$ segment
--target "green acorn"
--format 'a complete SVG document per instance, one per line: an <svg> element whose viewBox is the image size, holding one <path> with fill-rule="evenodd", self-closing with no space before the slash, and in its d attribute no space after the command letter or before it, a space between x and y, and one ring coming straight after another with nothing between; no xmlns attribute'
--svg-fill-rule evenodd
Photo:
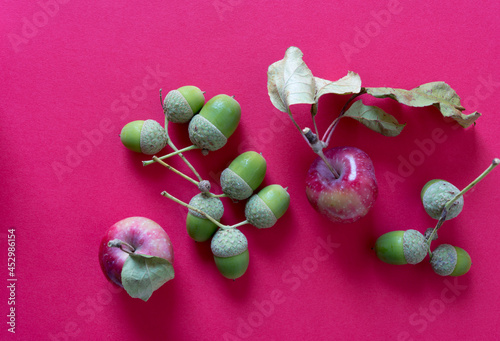
<svg viewBox="0 0 500 341"><path fill-rule="evenodd" d="M441 244L432 253L431 262L430 260L433 271L442 276L459 276L463 275L469 271L472 263L470 256L466 251L461 248L447 244Z"/></svg>
<svg viewBox="0 0 500 341"><path fill-rule="evenodd" d="M184 86L169 92L165 97L163 105L164 112L168 120L169 121L175 123L186 123L196 114L201 110L205 102L205 98L202 91L197 86Z"/></svg>
<svg viewBox="0 0 500 341"><path fill-rule="evenodd" d="M441 216L443 210L447 202L460 192L458 188L447 181L439 179L434 179L425 184L421 192L421 198L425 211L434 219L438 220ZM458 216L462 210L464 205L464 201L463 196L460 196L452 205L448 211L446 218L447 221Z"/></svg>
<svg viewBox="0 0 500 341"><path fill-rule="evenodd" d="M274 225L281 216L285 213L289 206L290 202L290 196L286 189L279 185L269 185L261 190L258 194L254 194L247 202L245 208L245 216L247 221L254 226L258 228L268 228Z"/></svg>
<svg viewBox="0 0 500 341"><path fill-rule="evenodd" d="M203 215L193 210L189 209L186 220L186 226L188 234L195 241L201 242L209 240L215 233L218 227L216 224L209 220ZM189 205L190 205L204 212L209 215L214 219L219 221L223 215L224 209L222 202L219 198L211 197L203 193L199 193L190 200Z"/></svg>
<svg viewBox="0 0 500 341"><path fill-rule="evenodd" d="M227 143L227 139L234 133L239 123L241 116L241 108L239 104L234 98L223 94L215 96L204 105L199 114L194 116L191 120L188 129L191 142L199 148L214 151L220 149Z"/></svg>
<svg viewBox="0 0 500 341"><path fill-rule="evenodd" d="M384 262L390 264L402 265L403 264L416 264L421 262L426 256L428 248L425 237L418 231L411 229L404 231L392 231L384 234L378 238L375 244L375 251L378 258Z"/></svg>
<svg viewBox="0 0 500 341"><path fill-rule="evenodd" d="M261 154L252 151L248 151L239 155L231 163L222 173L220 179L222 191L231 198L235 200L243 200L248 198L252 195L254 190L261 184L265 176L267 166L266 161Z"/></svg>
<svg viewBox="0 0 500 341"><path fill-rule="evenodd" d="M124 146L133 151L149 155L154 155L163 149L167 143L167 136L164 128L157 122L153 120L136 120L125 125L122 129L120 134L120 138Z"/></svg>
<svg viewBox="0 0 500 341"><path fill-rule="evenodd" d="M219 229L215 234L211 242L211 248L217 268L223 276L229 279L235 279L241 277L246 271L248 267L249 261L248 243L247 239L242 232L234 228L229 229Z"/></svg>

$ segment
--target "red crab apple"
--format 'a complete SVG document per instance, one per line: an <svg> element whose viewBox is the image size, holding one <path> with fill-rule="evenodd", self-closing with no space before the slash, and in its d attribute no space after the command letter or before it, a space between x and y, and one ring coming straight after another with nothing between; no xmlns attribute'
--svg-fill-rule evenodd
<svg viewBox="0 0 500 341"><path fill-rule="evenodd" d="M173 278L174 274L172 265L174 257L173 248L169 236L159 224L147 218L141 217L130 217L119 221L110 227L106 232L101 241L99 251L99 259L102 270L107 278L116 285L124 288L133 297L137 297L146 301L154 291L167 281Z"/></svg>
<svg viewBox="0 0 500 341"><path fill-rule="evenodd" d="M338 174L338 179L327 166L323 160L319 157L312 163L306 177L306 194L312 206L322 214L326 215L333 222L351 223L356 221L367 214L377 198L378 188L372 161L366 153L356 147L336 147L323 152L326 159Z"/></svg>

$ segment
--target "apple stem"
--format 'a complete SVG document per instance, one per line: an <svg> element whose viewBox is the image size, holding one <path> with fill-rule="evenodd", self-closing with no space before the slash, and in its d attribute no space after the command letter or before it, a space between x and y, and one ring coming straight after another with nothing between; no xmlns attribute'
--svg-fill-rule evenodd
<svg viewBox="0 0 500 341"><path fill-rule="evenodd" d="M340 176L337 171L333 168L326 158L323 152L323 148L324 146L323 142L318 139L317 135L313 133L310 129L311 128L306 128L302 131L304 136L305 136L314 152L321 157L321 158L325 163L336 179L338 179Z"/></svg>
<svg viewBox="0 0 500 341"><path fill-rule="evenodd" d="M157 157L155 156L153 156L153 160L164 166L168 169L179 175L185 179L189 181L197 186L199 185L199 182L193 179L180 171L169 165Z"/></svg>
<svg viewBox="0 0 500 341"><path fill-rule="evenodd" d="M487 169L481 174L473 181L461 191L445 204L445 210L449 210L453 203L457 200L473 187L490 173L494 168L500 164L500 160L499 158L495 158Z"/></svg>
<svg viewBox="0 0 500 341"><path fill-rule="evenodd" d="M133 246L126 242L119 239L115 239L108 242L108 247L115 247L119 248L123 251L129 254L130 254L135 252L135 248Z"/></svg>
<svg viewBox="0 0 500 341"><path fill-rule="evenodd" d="M362 88L360 92L352 95L349 99L344 105L339 115L330 125L327 129L322 139L324 143L327 147L329 143L334 130L338 124L339 121L344 115L347 110L348 106L359 96L365 93L366 93L366 89Z"/></svg>
<svg viewBox="0 0 500 341"><path fill-rule="evenodd" d="M163 160L170 157L181 154L181 153L195 149L199 149L199 147L195 145L191 145L191 146L186 147L179 150L179 149L173 152L163 156L162 156L157 159ZM147 160L149 161L143 161L143 166L146 166L154 163L157 161L151 160Z"/></svg>

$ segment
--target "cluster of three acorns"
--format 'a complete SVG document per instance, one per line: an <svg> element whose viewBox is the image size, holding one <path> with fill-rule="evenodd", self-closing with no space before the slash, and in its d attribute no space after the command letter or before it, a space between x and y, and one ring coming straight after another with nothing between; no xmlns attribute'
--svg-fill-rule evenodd
<svg viewBox="0 0 500 341"><path fill-rule="evenodd" d="M431 236L433 229L429 228L424 235L418 231L411 229L404 231L395 231L389 232L379 237L375 244L374 248L378 258L386 263L399 265L404 264L417 264L424 260L428 252ZM453 246L449 244L440 244L432 253L430 261L433 271L442 276L461 276L468 272L471 266L471 259L468 253L460 247ZM447 202L453 199L460 191L457 187L447 181L438 179L434 179L426 183L421 192L421 198L424 208L428 215L434 219L439 220ZM460 196L451 206L447 213L445 220L449 220L458 216L462 210L464 203L463 196ZM437 233L432 236L433 240L437 238Z"/></svg>
<svg viewBox="0 0 500 341"><path fill-rule="evenodd" d="M240 105L234 98L223 94L215 96L206 103L203 93L197 86L184 86L167 94L163 103L164 112L168 121L174 123L189 123L189 137L194 146L205 151L214 151L222 148L238 126L241 115ZM287 211L290 201L290 195L281 185L269 185L253 195L254 191L262 184L268 166L262 155L251 150L240 155L222 172L220 180L222 189L226 196L237 201L248 199L245 206L246 222L258 228L270 228ZM234 279L241 277L246 271L249 263L248 242L243 233L234 227L220 228L203 214L190 209L186 219L187 232L192 239L200 242L207 241L212 238L211 247L218 270L227 278ZM153 156L167 145L167 135L165 129L157 122L153 120L131 122L124 127L120 135L123 144L131 150ZM210 184L203 180L198 187L202 191L190 200L189 205L207 214L216 221L220 221L225 210L219 198L210 193Z"/></svg>
<svg viewBox="0 0 500 341"><path fill-rule="evenodd" d="M239 103L232 97L222 94L213 97L205 105L205 98L203 93L197 86L185 86L171 91L166 95L163 106L167 121L174 123L189 123L189 137L194 146L202 150L213 151L220 149L227 143L227 139L233 134L239 123L241 115L241 109ZM130 150L148 155L153 155L159 152L167 145L168 139L165 129L154 119L132 121L123 127L120 136L122 143Z"/></svg>
<svg viewBox="0 0 500 341"><path fill-rule="evenodd" d="M265 176L267 165L262 155L253 151L249 151L237 156L225 170L221 173L220 180L222 190L226 196L236 201L248 199L245 205L245 214L246 222L260 229L272 227L283 215L289 207L290 197L286 189L277 184L269 185L260 190L257 194L253 194L262 182ZM221 228L201 214L190 209L187 215L186 224L187 232L192 239L200 242L207 241L211 238L211 248L217 268L224 277L234 279L241 277L246 271L249 263L248 242L244 234L236 227ZM209 215L219 222L224 212L224 207L221 200L217 197L212 196L209 192L203 192L196 195L190 200L189 205Z"/></svg>

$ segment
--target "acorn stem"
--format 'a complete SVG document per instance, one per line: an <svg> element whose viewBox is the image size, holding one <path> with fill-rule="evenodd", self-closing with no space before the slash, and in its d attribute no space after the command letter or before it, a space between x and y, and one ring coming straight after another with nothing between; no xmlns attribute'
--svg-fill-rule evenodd
<svg viewBox="0 0 500 341"><path fill-rule="evenodd" d="M188 151L195 149L199 149L200 148L195 145L191 145L191 146L186 147L168 154L160 157L158 159L162 160L168 158L182 153ZM146 166L156 162L155 160L150 160L146 161L143 161L143 166Z"/></svg>
<svg viewBox="0 0 500 341"><path fill-rule="evenodd" d="M207 192L208 196L215 198L216 198L228 197L228 195L224 193L220 194L214 194L210 192Z"/></svg>
<svg viewBox="0 0 500 341"><path fill-rule="evenodd" d="M189 181L197 186L199 185L199 182L186 175L180 171L169 165L155 156L153 156L153 160L164 166L168 169L179 175L185 179Z"/></svg>
<svg viewBox="0 0 500 341"><path fill-rule="evenodd" d="M494 168L500 164L500 160L499 158L495 158L487 169L473 181L461 191L445 204L445 209L448 210L453 204L453 203L466 193L469 190L473 187L480 181L488 175Z"/></svg>
<svg viewBox="0 0 500 341"><path fill-rule="evenodd" d="M161 195L166 197L177 203L194 211L204 216L209 220L219 227L225 229L229 228L229 226L224 225L219 222L206 213L184 202L165 191L164 190L161 194Z"/></svg>
<svg viewBox="0 0 500 341"><path fill-rule="evenodd" d="M163 107L163 103L162 101L162 106L165 118L164 123L164 128L166 133L167 139L167 143L174 151L178 151L178 149L170 138L168 130L169 122L167 118L167 116L165 112L165 108ZM199 181L203 181L201 177L192 164L186 159L182 153L180 153L179 156L191 170L195 175L198 179ZM160 89L160 99L162 99L162 89Z"/></svg>
<svg viewBox="0 0 500 341"><path fill-rule="evenodd" d="M229 229L235 228L245 225L250 223L246 220L245 220L241 222L227 227Z"/></svg>
<svg viewBox="0 0 500 341"><path fill-rule="evenodd" d="M446 219L447 213L448 215L448 211L445 207L442 212L441 216L432 232L429 237L427 241L428 247L428 253L430 258L432 258L432 253L430 249L431 244L433 240L434 235L436 234L439 229L443 224Z"/></svg>

